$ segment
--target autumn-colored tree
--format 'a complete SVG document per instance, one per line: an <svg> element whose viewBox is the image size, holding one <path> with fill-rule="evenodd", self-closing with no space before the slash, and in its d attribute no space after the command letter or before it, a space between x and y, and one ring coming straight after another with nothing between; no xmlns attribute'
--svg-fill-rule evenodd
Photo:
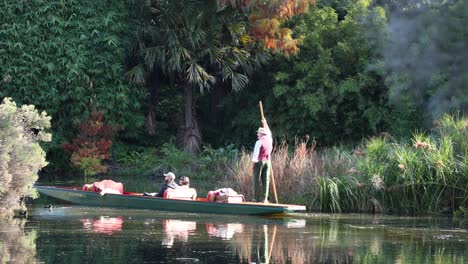
<svg viewBox="0 0 468 264"><path fill-rule="evenodd" d="M311 5L315 4L315 0L271 0L267 1L263 0L220 0L221 5L230 5L234 7L245 9L249 13L248 18L250 26L250 32L254 39L261 42L263 46L275 52L282 52L286 55L295 53L299 50L297 46L299 39L292 36L292 31L290 28L284 27L283 23L288 19L298 14L305 13Z"/></svg>
<svg viewBox="0 0 468 264"><path fill-rule="evenodd" d="M89 175L94 175L100 173L104 173L108 171L108 166L102 162L110 158L110 149L112 145L112 138L116 131L116 128L110 125L104 123L103 113L96 110L91 110L89 118L77 125L78 134L72 143L66 143L62 144L62 148L72 154L70 160L73 166L83 171L85 178Z"/></svg>

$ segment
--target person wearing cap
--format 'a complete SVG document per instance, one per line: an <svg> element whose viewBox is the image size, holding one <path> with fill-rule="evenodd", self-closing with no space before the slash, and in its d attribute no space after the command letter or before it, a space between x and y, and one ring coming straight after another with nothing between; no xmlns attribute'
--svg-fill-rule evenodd
<svg viewBox="0 0 468 264"><path fill-rule="evenodd" d="M142 195L149 196L163 197L164 193L167 189L175 189L179 187L175 181L175 174L171 172L170 172L163 174L165 178L164 177L164 182L159 192L157 193L146 193L146 192Z"/></svg>
<svg viewBox="0 0 468 264"><path fill-rule="evenodd" d="M254 201L268 203L269 186L271 166L271 155L273 147L272 146L273 142L272 135L267 123L266 119L262 119L262 127L258 127L257 134L258 140L256 141L252 158L253 181L254 189Z"/></svg>

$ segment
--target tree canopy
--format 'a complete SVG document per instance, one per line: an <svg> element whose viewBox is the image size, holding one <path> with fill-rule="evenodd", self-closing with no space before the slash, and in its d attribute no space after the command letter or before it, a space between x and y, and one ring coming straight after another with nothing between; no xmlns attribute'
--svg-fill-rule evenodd
<svg viewBox="0 0 468 264"><path fill-rule="evenodd" d="M147 7L146 19L138 34L136 54L140 57L139 63L128 72L131 84L145 85L150 81L161 83L166 82L171 87L184 91L185 101L179 128L180 141L188 152L198 152L202 141L196 117L196 101L193 92L198 90L202 93L224 86L238 92L246 86L253 71L266 57L257 47L248 33L244 14L240 11L226 6L219 6L217 1L207 1L187 0L185 1L150 1ZM156 88L149 86L150 92Z"/></svg>

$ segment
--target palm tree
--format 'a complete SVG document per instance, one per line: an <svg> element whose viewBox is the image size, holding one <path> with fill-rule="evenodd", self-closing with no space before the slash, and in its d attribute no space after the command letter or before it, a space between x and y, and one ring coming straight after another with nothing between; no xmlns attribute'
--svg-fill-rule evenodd
<svg viewBox="0 0 468 264"><path fill-rule="evenodd" d="M184 0L180 1L160 0L153 0L148 2L147 8L149 12L144 25L140 30L138 36L138 53L142 61L128 72L131 84L147 84L150 82L162 82L166 82L175 89L183 89L185 100L183 112L183 120L179 128L179 141L187 152L194 153L199 151L202 140L195 113L194 91L197 90L201 93L212 90L217 86L226 86L235 91L241 91L248 83L251 72L268 58L268 54L256 45L247 31L246 17L241 10L219 5L217 0Z"/></svg>

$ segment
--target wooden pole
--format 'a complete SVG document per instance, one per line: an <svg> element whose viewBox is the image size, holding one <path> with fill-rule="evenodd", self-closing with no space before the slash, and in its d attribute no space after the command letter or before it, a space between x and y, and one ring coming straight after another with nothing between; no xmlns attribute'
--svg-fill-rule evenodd
<svg viewBox="0 0 468 264"><path fill-rule="evenodd" d="M271 165L270 172L271 185L274 196L274 201L277 205L278 204L278 200L275 181L273 170L273 168ZM262 103L263 102L259 101L259 105L261 118L262 120L265 119L264 116Z"/></svg>
<svg viewBox="0 0 468 264"><path fill-rule="evenodd" d="M273 169L271 166L270 170L270 174L272 185L272 189L274 196L274 201L277 205L278 204L278 200L276 188L275 179L273 171Z"/></svg>
<svg viewBox="0 0 468 264"><path fill-rule="evenodd" d="M266 119L264 117L263 106L261 101L259 101L259 105L260 111L261 119Z"/></svg>
<svg viewBox="0 0 468 264"><path fill-rule="evenodd" d="M270 263L271 258L274 244L275 243L275 239L277 227L278 226L274 225L274 231L273 233L271 245L270 244L269 251L268 259L267 263Z"/></svg>

